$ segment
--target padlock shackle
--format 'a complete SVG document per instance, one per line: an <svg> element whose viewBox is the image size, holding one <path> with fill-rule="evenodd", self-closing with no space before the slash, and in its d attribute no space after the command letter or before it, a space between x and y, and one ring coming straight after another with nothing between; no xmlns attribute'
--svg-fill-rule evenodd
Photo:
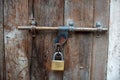
<svg viewBox="0 0 120 80"><path fill-rule="evenodd" d="M53 54L53 58L52 58L54 61L57 54L60 54L61 58L61 60L65 60L63 58L63 54L60 52L56 52Z"/></svg>

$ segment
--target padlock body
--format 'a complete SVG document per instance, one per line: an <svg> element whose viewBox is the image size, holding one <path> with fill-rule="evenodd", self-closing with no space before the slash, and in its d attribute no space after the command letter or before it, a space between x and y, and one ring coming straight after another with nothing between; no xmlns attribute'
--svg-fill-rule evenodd
<svg viewBox="0 0 120 80"><path fill-rule="evenodd" d="M63 71L64 69L64 60L52 60L52 65L51 69L54 71Z"/></svg>

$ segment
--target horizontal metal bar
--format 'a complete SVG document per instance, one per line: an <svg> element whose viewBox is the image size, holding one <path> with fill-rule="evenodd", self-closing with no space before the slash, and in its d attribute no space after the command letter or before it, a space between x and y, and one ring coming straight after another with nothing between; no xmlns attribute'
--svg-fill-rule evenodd
<svg viewBox="0 0 120 80"><path fill-rule="evenodd" d="M34 29L39 30L64 30L73 31L86 32L95 32L99 31L104 32L108 31L108 28L101 28L103 27L97 28L93 28L79 27L73 27L67 26L53 27L49 27L45 26L47 27L43 26L18 26L18 29L21 30L30 30Z"/></svg>

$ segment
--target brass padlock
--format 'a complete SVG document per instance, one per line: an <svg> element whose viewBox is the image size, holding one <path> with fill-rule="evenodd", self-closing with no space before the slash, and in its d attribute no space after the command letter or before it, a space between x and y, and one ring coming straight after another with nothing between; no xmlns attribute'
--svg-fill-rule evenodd
<svg viewBox="0 0 120 80"><path fill-rule="evenodd" d="M55 52L53 55L52 61L52 65L51 69L54 71L63 71L64 69L64 63L63 54L60 52ZM58 59L57 61L56 57L58 56L58 54L61 59L60 60Z"/></svg>

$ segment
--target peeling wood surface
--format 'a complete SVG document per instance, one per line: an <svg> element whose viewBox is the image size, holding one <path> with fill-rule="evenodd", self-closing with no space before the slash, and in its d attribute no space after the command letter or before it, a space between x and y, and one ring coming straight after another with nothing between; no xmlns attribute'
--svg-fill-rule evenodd
<svg viewBox="0 0 120 80"><path fill-rule="evenodd" d="M93 43L93 56L92 60L91 75L91 80L106 80L106 76L107 70L106 72L107 66L106 67L107 63L108 45L108 33L103 33L105 34L101 34L100 37L97 37L97 34L94 34ZM104 27L108 27L109 25L109 0L95 0L94 5L94 24L95 26L96 22L100 22Z"/></svg>
<svg viewBox="0 0 120 80"><path fill-rule="evenodd" d="M90 33L71 33L67 43L67 45L65 49L66 50L65 53L65 60L66 64L65 65L65 69L63 77L63 80L89 80L89 71L91 59L92 49L92 34ZM65 23L66 23L68 19L73 19L74 21L74 26L78 27L77 26L85 27L83 26L92 27L93 25L93 0L65 0L65 15L64 20L65 18Z"/></svg>
<svg viewBox="0 0 120 80"><path fill-rule="evenodd" d="M3 0L0 0L0 80L3 80L4 78L4 73L5 69L4 66L5 68L4 61L4 47L3 42L4 44L3 37Z"/></svg>
<svg viewBox="0 0 120 80"><path fill-rule="evenodd" d="M120 0L111 0L110 11L110 23L109 38L109 48L108 57L108 61L107 76L107 80L120 80L120 7L119 9L120 5Z"/></svg>
<svg viewBox="0 0 120 80"><path fill-rule="evenodd" d="M62 80L62 72L52 72L51 69L51 62L52 54L54 53L53 49L54 51L54 46L52 45L54 45L53 41L56 36L56 32L48 31L39 31L35 38L33 42L33 46L32 63L31 76L32 78L30 79L35 80ZM64 11L63 13L64 9L64 0L34 0L34 15L37 22L37 25L42 26L58 26L63 25L63 17Z"/></svg>
<svg viewBox="0 0 120 80"><path fill-rule="evenodd" d="M18 31L17 26L20 25L28 25L28 0L4 0L4 31L5 53L6 70L6 80L29 80L28 62L29 43L30 44L29 42L28 44L29 40L29 39L26 31Z"/></svg>

